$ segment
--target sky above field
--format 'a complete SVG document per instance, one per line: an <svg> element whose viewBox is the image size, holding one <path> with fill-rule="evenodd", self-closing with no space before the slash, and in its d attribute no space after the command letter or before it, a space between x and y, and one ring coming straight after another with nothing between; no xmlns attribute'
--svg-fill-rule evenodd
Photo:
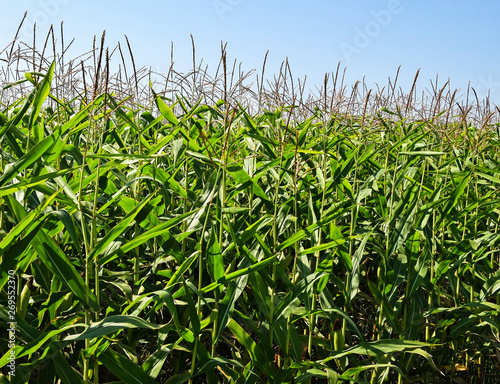
<svg viewBox="0 0 500 384"><path fill-rule="evenodd" d="M393 80L401 64L398 84L406 91L410 90L416 71L421 68L418 85L419 90L430 89L438 74L441 87L450 78L452 88L460 88L464 93L470 83L481 97L487 96L489 89L493 103L500 104L500 50L498 49L500 1L484 0L475 2L460 0L385 0L381 1L367 0L352 1L328 0L301 1L293 0L256 0L112 1L40 0L12 1L0 0L0 50L7 46L13 38L25 11L29 13L20 34L20 39L30 44L32 39L33 23L37 23L38 39L37 45L41 46L51 23L58 32L63 21L65 44L75 37L75 41L67 53L72 58L91 49L94 35L100 36L106 29L106 43L112 49L118 42L125 44L124 34L129 38L138 67L150 67L157 72L167 72L170 66L171 42L173 42L175 69L186 73L192 66L191 33L196 44L196 61L201 60L215 72L220 56L221 41L227 44L229 61L237 59L246 71L255 69L260 73L265 55L269 49L266 71L268 75L279 72L281 63L288 57L293 76L303 78L307 75L307 85L312 90L321 85L325 74L335 72L339 60L342 68L347 67L346 78L349 85L364 78L369 87L386 86L389 77Z"/></svg>

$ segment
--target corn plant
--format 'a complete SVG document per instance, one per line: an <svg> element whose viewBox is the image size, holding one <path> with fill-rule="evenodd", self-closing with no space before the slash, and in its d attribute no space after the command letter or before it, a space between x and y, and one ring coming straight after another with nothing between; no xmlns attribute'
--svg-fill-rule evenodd
<svg viewBox="0 0 500 384"><path fill-rule="evenodd" d="M500 131L495 123L477 127L465 118L443 123L438 113L426 121L405 116L399 106L392 110L384 106L368 115L369 92L361 115L328 108L326 78L323 103L306 116L296 112L297 104L276 103L256 112L228 97L209 103L178 94L171 98L151 87L145 103L114 92L108 72L96 80L92 97L59 98L53 84L58 63L53 62L45 73L27 73L23 87L32 89L14 101L3 99L0 116L0 321L1 325L0 378L1 383L227 383L448 382L455 380L491 382L498 380L499 316L499 155ZM5 288L13 272L17 280L15 347L8 347L9 305ZM12 350L16 357L15 376L9 376L7 366ZM223 48L224 85L228 76ZM101 43L106 68L110 62Z"/></svg>

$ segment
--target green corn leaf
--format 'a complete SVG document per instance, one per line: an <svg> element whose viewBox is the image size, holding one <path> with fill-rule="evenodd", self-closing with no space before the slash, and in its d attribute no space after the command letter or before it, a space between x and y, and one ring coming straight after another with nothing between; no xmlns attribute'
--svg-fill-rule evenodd
<svg viewBox="0 0 500 384"><path fill-rule="evenodd" d="M32 110L30 115L29 128L31 130L42 108L43 104L50 92L50 86L52 79L54 71L55 65L55 61L53 61L50 66L48 71L41 83L35 96L32 107Z"/></svg>
<svg viewBox="0 0 500 384"><path fill-rule="evenodd" d="M67 169L34 177L27 179L25 179L18 174L15 178L22 181L11 184L6 185L0 188L0 197L22 191L45 182L54 178L64 176L71 172L75 171L75 167L70 169Z"/></svg>
<svg viewBox="0 0 500 384"><path fill-rule="evenodd" d="M54 137L51 135L46 138L30 150L16 162L10 166L8 170L4 172L2 176L0 176L0 187L4 186L8 182L12 180L17 174L21 172L32 164L36 162L46 152L51 148L55 141Z"/></svg>
<svg viewBox="0 0 500 384"><path fill-rule="evenodd" d="M142 369L151 377L155 378L160 374L161 370L172 350L176 346L184 339L180 338L176 343L172 343L168 344L162 346L146 360L142 366Z"/></svg>
<svg viewBox="0 0 500 384"><path fill-rule="evenodd" d="M248 274L243 276L239 277L237 281L233 280L230 282L225 294L224 298L220 304L218 309L217 326L214 333L212 342L216 343L222 331L225 329L233 314L236 302L244 290L248 280ZM244 259L240 264L239 268L243 268L250 263L248 259Z"/></svg>
<svg viewBox="0 0 500 384"><path fill-rule="evenodd" d="M154 194L150 194L147 198L143 200L136 206L115 226L109 231L103 239L99 241L96 245L91 251L88 258L95 261L106 249L109 245L129 227L134 221L134 220L139 213L149 202L153 198Z"/></svg>
<svg viewBox="0 0 500 384"><path fill-rule="evenodd" d="M186 299L188 304L188 309L190 316L189 315L190 318L191 328L195 337L198 337L201 328L199 316L195 304L193 300L189 289L188 286L184 280L183 282L184 290Z"/></svg>
<svg viewBox="0 0 500 384"><path fill-rule="evenodd" d="M196 368L194 377L195 377L212 370L216 367L223 365L232 365L237 367L244 368L244 367L240 362L233 359L231 359L223 357L215 357L205 362Z"/></svg>
<svg viewBox="0 0 500 384"><path fill-rule="evenodd" d="M93 293L89 291L80 275L56 242L41 229L32 241L33 246L37 253L44 263L59 280L65 284L82 302L86 306L91 306L94 310L99 310L99 306ZM14 206L18 212L18 215L22 218L27 216L26 210L12 197L8 196L11 206Z"/></svg>
<svg viewBox="0 0 500 384"><path fill-rule="evenodd" d="M426 151L403 151L399 152L400 155L417 156L424 156L422 157L429 156L440 156L448 154L446 152Z"/></svg>
<svg viewBox="0 0 500 384"><path fill-rule="evenodd" d="M268 258L254 264L246 268L244 268L228 274L224 276L217 281L213 283L202 288L201 292L204 293L208 292L214 289L218 286L237 278L243 276L247 275L253 272L259 271L261 269L272 263L276 258L276 256L272 256Z"/></svg>
<svg viewBox="0 0 500 384"><path fill-rule="evenodd" d="M163 116L170 122L175 125L179 125L179 121L177 118L171 110L159 96L155 100L158 108Z"/></svg>
<svg viewBox="0 0 500 384"><path fill-rule="evenodd" d="M190 374L189 372L187 373L183 373L175 375L168 379L165 383L166 384L180 384L184 383L190 379Z"/></svg>
<svg viewBox="0 0 500 384"><path fill-rule="evenodd" d="M396 339L394 340L382 340L371 342L361 343L358 345L343 351L337 352L332 352L329 357L328 357L321 362L325 363L328 361L352 354L356 354L377 357L391 353L402 352L409 350L414 350L433 346L431 344L418 341Z"/></svg>
<svg viewBox="0 0 500 384"><path fill-rule="evenodd" d="M169 229L178 225L197 212L197 210L188 212L175 217L163 223L156 226L136 237L135 237L115 250L99 258L99 263L102 265L106 264L114 258L123 255L132 250L145 243L149 240L162 235L163 233L168 232ZM136 214L140 211L138 210Z"/></svg>
<svg viewBox="0 0 500 384"><path fill-rule="evenodd" d="M141 328L143 329L158 330L162 326L151 323L141 318L135 316L121 315L112 315L114 316L109 316L102 320L91 324L90 327L79 334L67 336L64 340L67 341L72 341L97 338L120 330Z"/></svg>
<svg viewBox="0 0 500 384"><path fill-rule="evenodd" d="M157 384L157 381L147 374L139 367L129 360L129 359L109 348L99 356L99 361L108 369L122 381L128 384Z"/></svg>
<svg viewBox="0 0 500 384"><path fill-rule="evenodd" d="M267 358L262 351L255 342L241 326L236 322L232 319L229 320L228 327L234 335L238 341L245 349L248 353L256 365L257 363L257 368L263 372L271 378L274 377L274 373L271 367Z"/></svg>

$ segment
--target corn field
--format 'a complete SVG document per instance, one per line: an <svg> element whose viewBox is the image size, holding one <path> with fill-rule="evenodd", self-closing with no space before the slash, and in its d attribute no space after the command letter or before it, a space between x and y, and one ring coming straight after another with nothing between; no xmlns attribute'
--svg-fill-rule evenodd
<svg viewBox="0 0 500 384"><path fill-rule="evenodd" d="M457 102L457 94L436 86L435 94L416 98L416 89L400 95L394 83L376 93L356 85L349 93L338 75L327 77L318 95L305 98L303 84L294 84L286 62L278 78L264 87L263 70L255 92L243 83L250 77L228 67L223 46L220 73L209 79L199 66L186 77L170 75L171 89L150 81L141 89L137 71L127 78L109 76L110 53L103 48L104 35L100 49L93 50L94 71L56 55L37 64L26 55L27 70L18 78L11 63L24 60L11 49L4 77L0 113L0 383L9 383L352 383L500 383L500 272L500 170L498 109L492 109L488 101ZM15 375L7 367L15 355Z"/></svg>

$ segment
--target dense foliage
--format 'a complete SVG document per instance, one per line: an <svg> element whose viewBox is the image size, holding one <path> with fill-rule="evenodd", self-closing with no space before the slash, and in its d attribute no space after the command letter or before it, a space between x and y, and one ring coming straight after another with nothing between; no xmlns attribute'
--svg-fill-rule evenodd
<svg viewBox="0 0 500 384"><path fill-rule="evenodd" d="M500 130L498 126L475 127L466 120L447 124L405 119L398 110L381 109L369 119L317 110L308 118L297 118L293 106L282 106L251 115L241 106L220 101L211 105L153 95L152 105L142 107L105 92L89 100L60 100L50 87L54 65L45 76L28 76L34 91L2 108L0 116L0 268L1 383L106 383L118 380L127 383L179 383L402 382L498 381L499 311ZM8 379L9 304L7 298L8 271L16 271L16 375Z"/></svg>

